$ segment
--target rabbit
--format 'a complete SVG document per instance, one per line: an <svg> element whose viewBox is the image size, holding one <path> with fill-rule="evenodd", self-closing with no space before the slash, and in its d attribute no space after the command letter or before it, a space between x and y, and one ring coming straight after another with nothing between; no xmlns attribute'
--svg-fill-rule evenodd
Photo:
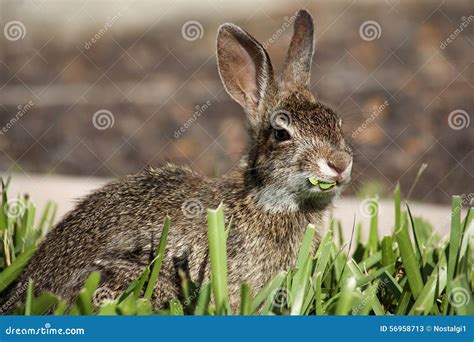
<svg viewBox="0 0 474 342"><path fill-rule="evenodd" d="M321 231L324 216L351 179L352 153L343 136L341 120L334 111L316 100L310 89L310 70L314 51L313 20L307 10L300 10L294 21L294 30L281 77L277 80L266 49L243 29L231 23L220 25L217 37L217 60L219 75L227 92L246 111L249 140L247 150L236 167L221 178L208 178L188 168L168 163L159 168L147 167L141 172L110 183L86 197L49 232L20 276L15 290L24 289L29 279L33 280L36 292L50 291L70 302L74 299L89 274L94 271L101 272L100 288L106 290L113 297L120 293L149 266L159 241L165 214L172 219L163 263L152 298L153 309L166 308L169 300L181 296L181 269L199 285L211 276L207 234L206 208L215 208L222 204L226 222L232 222L227 241L229 296L232 309L239 306L240 284L248 283L254 294L280 271L293 266L307 225L312 222ZM309 178L335 185L324 190L312 184ZM320 232L312 247L318 246Z"/></svg>

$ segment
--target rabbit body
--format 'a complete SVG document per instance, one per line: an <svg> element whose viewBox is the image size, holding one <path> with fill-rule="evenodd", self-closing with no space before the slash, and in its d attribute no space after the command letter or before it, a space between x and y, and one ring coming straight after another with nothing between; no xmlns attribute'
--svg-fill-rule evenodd
<svg viewBox="0 0 474 342"><path fill-rule="evenodd" d="M188 169L171 165L158 169L147 168L140 173L110 184L90 195L47 235L39 250L24 272L23 281L33 278L36 292L50 291L68 300L72 300L90 273L98 270L101 274L101 286L114 294L124 291L131 281L137 278L155 257L154 253L160 237L164 215L170 215L171 223L165 256L154 297L154 306L161 309L170 299L180 297L180 284L179 269L189 272L189 277L199 283L209 278L210 265L208 252L206 214L202 208L216 208L222 201L227 223L232 216L232 226L227 240L229 293L234 305L239 297L240 284L249 283L256 292L271 276L293 264L306 225L310 222L318 222L318 215L298 213L275 215L262 212L254 201L238 171L220 179L207 179ZM193 210L182 206L187 203L198 206Z"/></svg>
<svg viewBox="0 0 474 342"><path fill-rule="evenodd" d="M248 119L249 144L246 152L236 168L222 178L214 179L204 177L187 168L168 164L158 169L148 168L139 173L111 183L88 196L49 233L24 271L15 289L23 288L28 279L33 279L36 292L50 291L70 301L75 296L90 272L99 271L101 275L101 286L115 295L124 290L152 262L160 238L164 216L170 215L171 223L165 256L153 296L154 308L163 308L169 300L180 296L180 276L177 270L183 270L193 281L200 283L209 278L210 267L207 235L206 208L215 208L222 203L227 223L232 222L227 242L229 295L232 306L237 307L241 283L248 283L255 293L279 271L294 265L300 244L308 223L321 227L323 218L334 198L338 196L349 179L352 162L352 154L342 135L340 120L332 110L316 100L309 90L309 75L313 50L313 24L309 13L300 10L294 25L294 33L281 79L277 81L273 76L273 69L265 49L250 35L235 25L225 23L219 30L217 46L219 72L228 93L245 109ZM323 191L312 186L307 180L311 177L338 182L335 188Z"/></svg>

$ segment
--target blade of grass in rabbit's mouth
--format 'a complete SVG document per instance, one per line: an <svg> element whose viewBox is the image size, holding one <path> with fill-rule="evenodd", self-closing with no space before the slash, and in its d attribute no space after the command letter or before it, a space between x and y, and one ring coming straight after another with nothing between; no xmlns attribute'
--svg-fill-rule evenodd
<svg viewBox="0 0 474 342"><path fill-rule="evenodd" d="M308 180L313 186L320 186L318 187L322 190L327 190L333 187L338 183L334 181L333 182L329 182L321 181L313 177L309 177Z"/></svg>

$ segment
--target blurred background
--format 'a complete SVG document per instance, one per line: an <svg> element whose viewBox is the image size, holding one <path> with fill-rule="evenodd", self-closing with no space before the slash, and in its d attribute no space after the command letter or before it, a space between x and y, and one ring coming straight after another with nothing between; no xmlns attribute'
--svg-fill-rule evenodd
<svg viewBox="0 0 474 342"><path fill-rule="evenodd" d="M118 177L138 171L148 164L157 166L166 160L188 165L206 175L223 174L235 165L246 143L243 110L226 95L216 69L215 40L218 26L225 22L237 23L267 47L277 73L281 70L290 38L295 14L301 8L307 8L314 16L317 41L312 73L312 89L318 98L335 109L344 120L344 128L355 152L354 181L347 194L389 194L399 180L406 194L411 187L422 164L428 164L410 197L425 203L449 204L453 194L468 194L474 192L474 125L471 121L473 105L473 2L468 0L436 1L283 1L279 0L201 1L146 0L140 1L112 1L0 0L0 173L16 175L16 184L27 193L46 177L84 176L68 181L82 189L87 180ZM58 180L41 192L53 191L53 186L66 190Z"/></svg>

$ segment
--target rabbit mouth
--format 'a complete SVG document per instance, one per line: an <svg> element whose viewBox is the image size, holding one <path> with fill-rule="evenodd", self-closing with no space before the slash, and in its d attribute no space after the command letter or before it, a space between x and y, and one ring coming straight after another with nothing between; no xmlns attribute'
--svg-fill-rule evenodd
<svg viewBox="0 0 474 342"><path fill-rule="evenodd" d="M331 189L321 190L318 186L310 185L309 189L305 191L300 193L297 200L299 208L299 210L306 211L324 210L333 200L339 193L339 186L336 185L330 188Z"/></svg>
<svg viewBox="0 0 474 342"><path fill-rule="evenodd" d="M319 188L322 191L326 191L331 189L338 185L338 182L336 181L327 181L319 180L316 178L312 177L308 177L308 181L311 186Z"/></svg>

